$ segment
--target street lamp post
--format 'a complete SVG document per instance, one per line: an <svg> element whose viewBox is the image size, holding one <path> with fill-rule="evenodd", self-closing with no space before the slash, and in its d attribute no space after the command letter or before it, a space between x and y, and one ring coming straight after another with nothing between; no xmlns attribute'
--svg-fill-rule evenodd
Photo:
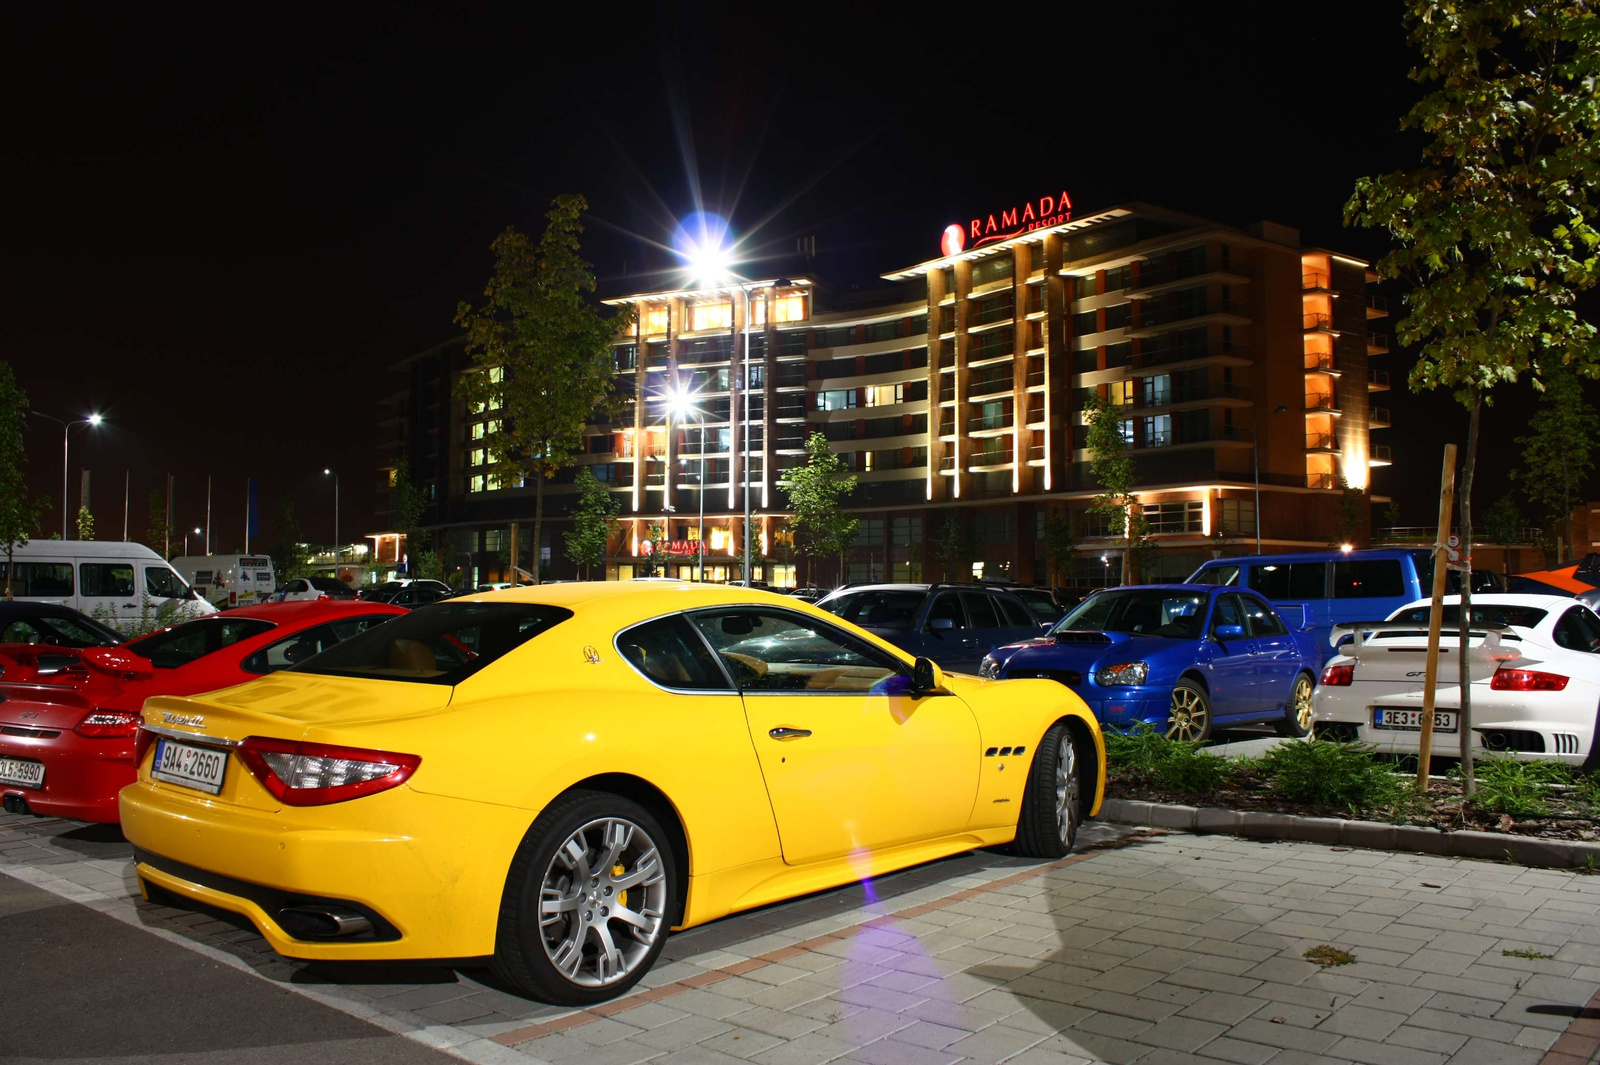
<svg viewBox="0 0 1600 1065"><path fill-rule="evenodd" d="M668 394L666 404L666 436L668 452L664 465L665 477L669 479L666 486L670 489L671 467L671 448L674 416L680 423L691 413L699 414L701 431L698 493L699 499L699 514L697 530L697 580L703 582L704 576L704 527L705 499L704 494L706 469L704 412L696 406L690 393L679 388Z"/></svg>
<svg viewBox="0 0 1600 1065"><path fill-rule="evenodd" d="M189 533L184 533L184 556L188 557L188 546ZM197 525L193 530L194 535L199 536L202 534L202 529Z"/></svg>
<svg viewBox="0 0 1600 1065"><path fill-rule="evenodd" d="M74 420L62 420L35 410L31 410L32 415L52 421L63 427L63 463L62 472L63 480L62 503L62 540L68 540L69 514L69 463L68 461L70 428L82 424L94 427L102 424L102 416L97 413L86 418Z"/></svg>
<svg viewBox="0 0 1600 1065"><path fill-rule="evenodd" d="M1259 433L1262 422L1268 417L1287 412L1288 407L1281 405L1268 413L1257 417L1252 430L1252 453L1254 484L1254 517L1256 540L1256 552L1259 556L1262 552L1259 465Z"/></svg>
<svg viewBox="0 0 1600 1065"><path fill-rule="evenodd" d="M337 473L329 468L324 468L323 475L333 477L335 490L334 513L334 562L335 570L334 575L337 580L340 545L339 532L339 478Z"/></svg>

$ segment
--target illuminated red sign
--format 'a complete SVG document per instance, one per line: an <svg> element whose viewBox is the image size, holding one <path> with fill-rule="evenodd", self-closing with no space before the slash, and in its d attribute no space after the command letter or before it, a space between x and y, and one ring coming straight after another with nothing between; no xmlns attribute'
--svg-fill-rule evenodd
<svg viewBox="0 0 1600 1065"><path fill-rule="evenodd" d="M1061 225L1071 217L1072 204L1068 193L1064 190L1057 196L1046 196L1006 210L971 219L965 228L953 224L945 229L941 237L941 250L947 258L969 247L976 248L995 242L1009 239L1039 229Z"/></svg>
<svg viewBox="0 0 1600 1065"><path fill-rule="evenodd" d="M655 541L643 540L640 544L640 549L643 555L659 554L676 555L694 555L699 553L700 542L695 540Z"/></svg>

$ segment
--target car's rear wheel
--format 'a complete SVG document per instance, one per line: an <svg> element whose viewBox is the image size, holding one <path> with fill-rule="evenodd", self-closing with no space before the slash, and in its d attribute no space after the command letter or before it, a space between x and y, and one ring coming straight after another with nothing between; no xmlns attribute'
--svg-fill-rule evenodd
<svg viewBox="0 0 1600 1065"><path fill-rule="evenodd" d="M1083 772L1078 751L1067 723L1059 722L1047 730L1035 752L1026 783L1014 845L1016 852L1024 856L1040 858L1060 858L1070 852L1081 820Z"/></svg>
<svg viewBox="0 0 1600 1065"><path fill-rule="evenodd" d="M1209 738L1212 728L1212 715L1207 693L1196 683L1187 679L1180 679L1174 687L1170 700L1166 736L1170 739L1192 742L1204 741Z"/></svg>
<svg viewBox="0 0 1600 1065"><path fill-rule="evenodd" d="M677 873L665 832L647 809L623 797L578 790L553 803L531 826L513 860L502 901L493 967L496 975L519 991L558 1005L589 1005L615 997L634 985L658 958L667 935Z"/></svg>
<svg viewBox="0 0 1600 1065"><path fill-rule="evenodd" d="M1313 695L1313 682L1310 674L1302 673L1296 677L1284 717L1277 722L1276 727L1279 735L1294 738L1301 738L1310 734L1314 722Z"/></svg>

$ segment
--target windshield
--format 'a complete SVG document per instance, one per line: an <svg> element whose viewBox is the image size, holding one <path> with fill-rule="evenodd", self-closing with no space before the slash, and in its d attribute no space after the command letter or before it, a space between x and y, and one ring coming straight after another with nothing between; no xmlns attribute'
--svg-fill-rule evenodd
<svg viewBox="0 0 1600 1065"><path fill-rule="evenodd" d="M15 614L0 620L0 643L40 644L70 648L110 646L120 643L124 637L85 616L74 617L46 614Z"/></svg>
<svg viewBox="0 0 1600 1065"><path fill-rule="evenodd" d="M298 672L453 685L572 615L570 610L541 604L459 602L455 601L422 608L343 641L290 669Z"/></svg>
<svg viewBox="0 0 1600 1065"><path fill-rule="evenodd" d="M193 620L128 644L129 650L148 659L158 668L178 668L231 645L273 629L274 623L254 619L213 616Z"/></svg>
<svg viewBox="0 0 1600 1065"><path fill-rule="evenodd" d="M1470 609L1473 622L1499 624L1528 629L1536 627L1547 615L1547 610L1524 606L1474 603ZM1395 614L1390 620L1425 627L1429 625L1430 608L1426 606L1405 609ZM1458 605L1444 605L1442 626L1448 636L1459 628L1460 610Z"/></svg>
<svg viewBox="0 0 1600 1065"><path fill-rule="evenodd" d="M921 591L895 590L865 590L839 596L821 605L833 614L862 627L903 630L908 630L913 627L918 610L926 597Z"/></svg>
<svg viewBox="0 0 1600 1065"><path fill-rule="evenodd" d="M1102 592L1093 595L1075 608L1053 628L1053 632L1076 631L1118 632L1174 638L1193 639L1200 637L1206 612L1208 596L1203 594L1174 592L1150 589Z"/></svg>

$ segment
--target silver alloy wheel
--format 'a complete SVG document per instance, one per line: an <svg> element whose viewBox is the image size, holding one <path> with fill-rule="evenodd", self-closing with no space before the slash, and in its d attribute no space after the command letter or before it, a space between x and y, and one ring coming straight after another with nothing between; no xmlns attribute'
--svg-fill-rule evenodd
<svg viewBox="0 0 1600 1065"><path fill-rule="evenodd" d="M1080 776L1078 771L1075 748L1069 736L1063 734L1060 740L1055 776L1056 808L1056 817L1059 839L1064 843L1070 842L1075 831L1079 807L1080 789Z"/></svg>
<svg viewBox="0 0 1600 1065"><path fill-rule="evenodd" d="M555 853L543 877L539 905L540 938L550 962L561 975L577 986L602 987L622 980L644 961L662 930L667 905L667 883L657 846L641 826L625 818L609 817L591 821L574 832Z"/></svg>
<svg viewBox="0 0 1600 1065"><path fill-rule="evenodd" d="M1303 734L1309 733L1313 725L1314 713L1312 697L1313 687L1309 677L1303 674L1297 677L1292 697L1294 718L1298 731Z"/></svg>
<svg viewBox="0 0 1600 1065"><path fill-rule="evenodd" d="M1207 724L1208 710L1200 693L1192 689L1180 686L1173 689L1169 711L1169 722L1166 736L1171 739L1186 741L1198 740L1204 736Z"/></svg>

